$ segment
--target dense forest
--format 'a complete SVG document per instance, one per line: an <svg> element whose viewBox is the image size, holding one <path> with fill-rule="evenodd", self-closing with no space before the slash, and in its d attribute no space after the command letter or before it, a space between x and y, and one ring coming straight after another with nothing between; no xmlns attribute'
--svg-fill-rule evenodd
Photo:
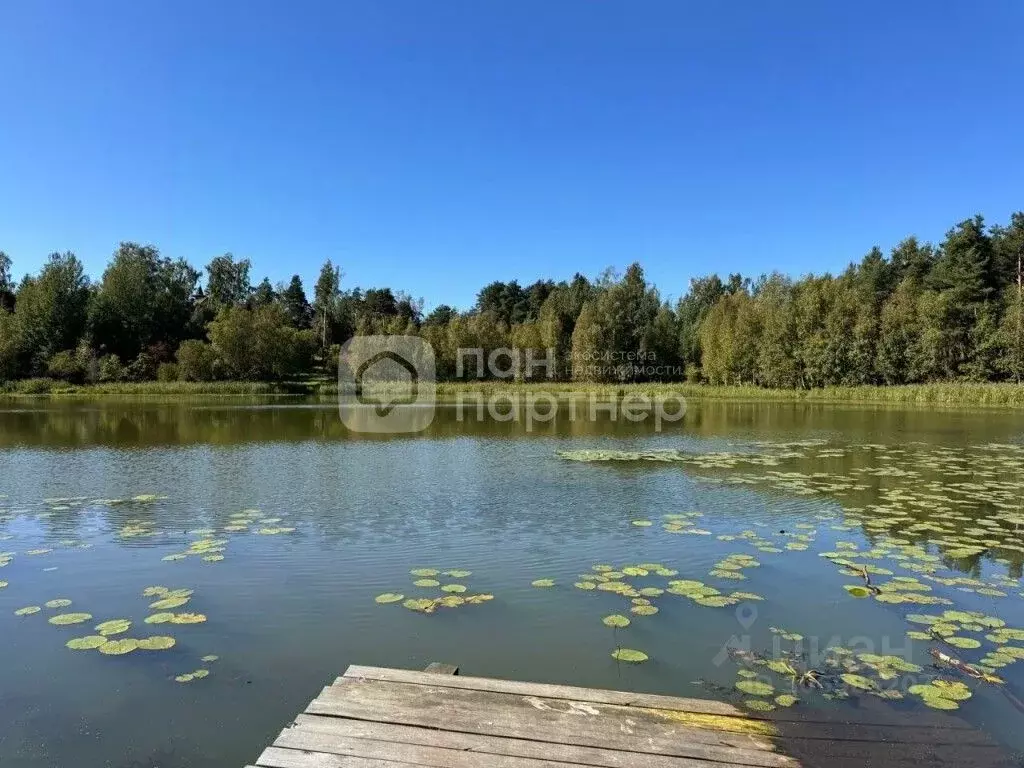
<svg viewBox="0 0 1024 768"><path fill-rule="evenodd" d="M908 237L886 254L876 247L839 274L793 278L775 273L753 279L737 274L697 278L674 305L664 300L635 263L621 277L609 270L593 280L578 274L571 281L495 282L480 290L475 306L463 312L444 304L424 315L422 302L389 288L343 288L340 268L326 262L309 297L298 275L285 284L250 283L250 261L227 254L212 259L202 272L184 260L165 257L154 247L122 242L99 280L90 280L74 253L52 253L39 273L15 281L10 257L0 252L0 381L42 376L76 383L157 380L211 381L221 379L276 380L332 375L338 345L356 334L418 334L435 346L439 379L455 378L460 348L553 350L554 367L540 368L504 363L518 378L552 375L561 380L594 381L680 380L795 388L864 384L898 384L955 380L1020 382L1024 377L1024 212L1018 212L1007 226L986 227L981 215L956 224L937 246Z"/></svg>

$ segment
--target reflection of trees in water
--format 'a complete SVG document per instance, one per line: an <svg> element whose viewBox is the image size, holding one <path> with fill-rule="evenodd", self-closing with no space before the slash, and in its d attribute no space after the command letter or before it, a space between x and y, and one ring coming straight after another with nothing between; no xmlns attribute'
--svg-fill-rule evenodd
<svg viewBox="0 0 1024 768"><path fill-rule="evenodd" d="M460 410L453 402L439 402L429 428L410 436L350 432L341 422L336 401L293 398L200 398L169 401L133 399L66 400L10 401L0 412L0 447L158 446L203 443L222 445L258 442L318 440L385 440L417 438L520 437L595 438L604 437L658 437L668 440L682 435L740 440L789 440L842 435L844 439L865 442L940 438L949 445L965 445L1019 434L1024 428L1024 415L1002 413L997 421L986 411L960 412L884 407L840 406L818 403L793 403L709 401L691 402L682 421L664 423L660 434L654 430L653 418L633 423L614 413L579 402L574 410L563 402L553 419L528 422L524 408L510 409L506 400L491 408L479 408L467 399ZM548 410L543 402L536 410L543 416Z"/></svg>

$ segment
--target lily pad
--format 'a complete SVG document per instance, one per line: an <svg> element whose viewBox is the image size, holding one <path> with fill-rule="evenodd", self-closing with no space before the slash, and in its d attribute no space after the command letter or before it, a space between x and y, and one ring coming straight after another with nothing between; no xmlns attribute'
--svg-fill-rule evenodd
<svg viewBox="0 0 1024 768"><path fill-rule="evenodd" d="M44 603L45 607L53 609L62 608L70 606L73 602L69 599L63 598L59 598L48 601Z"/></svg>
<svg viewBox="0 0 1024 768"><path fill-rule="evenodd" d="M631 609L631 613L641 616L649 616L657 614L659 610L656 606L639 604L640 605L634 605Z"/></svg>
<svg viewBox="0 0 1024 768"><path fill-rule="evenodd" d="M118 640L109 640L98 648L99 652L106 655L123 655L135 651L139 646L139 641L130 638Z"/></svg>
<svg viewBox="0 0 1024 768"><path fill-rule="evenodd" d="M105 637L100 635L92 635L73 639L66 642L66 647L73 650L94 650L105 644L109 640Z"/></svg>
<svg viewBox="0 0 1024 768"><path fill-rule="evenodd" d="M378 604L387 604L401 601L404 599L404 595L397 593L383 593L374 598Z"/></svg>
<svg viewBox="0 0 1024 768"><path fill-rule="evenodd" d="M170 622L176 624L192 624L205 622L207 618L204 614L196 613L179 613L174 615Z"/></svg>
<svg viewBox="0 0 1024 768"><path fill-rule="evenodd" d="M848 685L854 688L867 691L873 691L878 689L878 685L871 679L863 676L851 673L840 675L841 679Z"/></svg>
<svg viewBox="0 0 1024 768"><path fill-rule="evenodd" d="M750 679L746 679L735 682L735 688L750 695L759 696L769 696L774 693L774 689L772 685L756 680Z"/></svg>
<svg viewBox="0 0 1024 768"><path fill-rule="evenodd" d="M109 636L124 633L131 627L131 621L124 619L116 619L103 622L95 626L95 631L102 636Z"/></svg>
<svg viewBox="0 0 1024 768"><path fill-rule="evenodd" d="M168 636L151 636L138 641L137 646L139 649L152 651L172 649L176 643L175 638Z"/></svg>
<svg viewBox="0 0 1024 768"><path fill-rule="evenodd" d="M93 615L86 613L70 613L66 614L60 614L49 618L48 623L60 626L77 624L82 623L91 619Z"/></svg>
<svg viewBox="0 0 1024 768"><path fill-rule="evenodd" d="M620 648L612 653L612 657L619 661L631 663L641 663L648 660L648 655L642 651L624 648Z"/></svg>
<svg viewBox="0 0 1024 768"><path fill-rule="evenodd" d="M532 586L540 588L549 588L555 586L554 580L550 579L539 579L531 582Z"/></svg>
<svg viewBox="0 0 1024 768"><path fill-rule="evenodd" d="M619 628L623 628L630 625L630 619L624 616L616 614L603 617L602 621L606 626Z"/></svg>

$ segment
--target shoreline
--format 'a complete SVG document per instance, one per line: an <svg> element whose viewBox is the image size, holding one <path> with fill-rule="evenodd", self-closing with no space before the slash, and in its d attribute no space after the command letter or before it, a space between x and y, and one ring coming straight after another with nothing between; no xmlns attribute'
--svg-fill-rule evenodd
<svg viewBox="0 0 1024 768"><path fill-rule="evenodd" d="M659 399L681 396L687 399L778 403L791 402L923 405L962 407L1024 408L1024 384L955 382L905 385L867 385L810 389L769 389L760 387L677 383L616 384L483 382L440 382L436 389L437 399L442 402L472 395L506 398L551 395L558 397L589 396L612 398L631 395ZM241 381L199 382L148 382L77 385L45 380L25 380L0 385L0 399L52 398L56 399L159 396L164 397L268 397L293 398L337 395L337 385L330 381L255 382Z"/></svg>

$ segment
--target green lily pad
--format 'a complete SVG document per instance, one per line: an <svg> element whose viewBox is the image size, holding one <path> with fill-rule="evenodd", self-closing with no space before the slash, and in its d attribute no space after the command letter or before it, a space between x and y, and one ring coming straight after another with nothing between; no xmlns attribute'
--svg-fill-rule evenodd
<svg viewBox="0 0 1024 768"><path fill-rule="evenodd" d="M540 588L547 588L556 586L554 580L550 579L539 579L531 582L532 586Z"/></svg>
<svg viewBox="0 0 1024 768"><path fill-rule="evenodd" d="M438 580L429 578L421 578L423 579L418 579L413 582L414 586L423 588L436 587L440 585L440 583Z"/></svg>
<svg viewBox="0 0 1024 768"><path fill-rule="evenodd" d="M108 641L106 637L99 635L92 635L73 639L66 642L66 647L73 650L93 650L97 649Z"/></svg>
<svg viewBox="0 0 1024 768"><path fill-rule="evenodd" d="M82 623L91 619L93 615L86 613L70 613L66 614L60 614L47 619L50 624L61 626L77 624Z"/></svg>
<svg viewBox="0 0 1024 768"><path fill-rule="evenodd" d="M463 585L459 584L447 584L440 587L441 591L449 593L454 593L459 594L463 593L467 591L467 587Z"/></svg>
<svg viewBox="0 0 1024 768"><path fill-rule="evenodd" d="M63 608L72 605L72 600L64 598L59 598L48 601L44 603L45 607L52 609Z"/></svg>
<svg viewBox="0 0 1024 768"><path fill-rule="evenodd" d="M99 652L106 655L123 655L135 651L139 646L138 640L128 638L119 640L109 640L98 648Z"/></svg>
<svg viewBox="0 0 1024 768"><path fill-rule="evenodd" d="M878 689L878 685L871 679L857 674L847 673L839 677L848 685L854 688L867 691L873 691Z"/></svg>
<svg viewBox="0 0 1024 768"><path fill-rule="evenodd" d="M179 613L173 615L173 619L169 619L171 623L180 624L192 624L205 622L207 618L204 614L196 613Z"/></svg>
<svg viewBox="0 0 1024 768"><path fill-rule="evenodd" d="M34 614L40 612L41 608L38 606L28 606L15 610L14 613L17 616L25 616Z"/></svg>
<svg viewBox="0 0 1024 768"><path fill-rule="evenodd" d="M154 602L149 605L150 608L156 610L168 610L183 606L190 601L188 597L169 597Z"/></svg>
<svg viewBox="0 0 1024 768"><path fill-rule="evenodd" d="M612 657L619 661L631 663L641 663L648 660L648 655L642 651L624 648L620 648L612 653Z"/></svg>
<svg viewBox="0 0 1024 768"><path fill-rule="evenodd" d="M177 643L173 637L165 636L151 636L136 642L139 649L153 651L171 649Z"/></svg>
<svg viewBox="0 0 1024 768"><path fill-rule="evenodd" d="M103 622L95 626L95 631L102 636L107 636L119 634L127 631L131 625L131 621L124 619L117 619Z"/></svg>
<svg viewBox="0 0 1024 768"><path fill-rule="evenodd" d="M375 597L375 602L379 604L387 604L397 602L404 600L404 595L397 593L384 593Z"/></svg>
<svg viewBox="0 0 1024 768"><path fill-rule="evenodd" d="M660 610L658 608L652 605L646 605L640 604L638 605L634 605L631 609L631 613L641 616L649 616L657 614Z"/></svg>
<svg viewBox="0 0 1024 768"><path fill-rule="evenodd" d="M759 696L769 696L774 693L774 689L772 685L757 680L748 679L735 682L735 688L750 695Z"/></svg>
<svg viewBox="0 0 1024 768"><path fill-rule="evenodd" d="M630 619L624 616L616 614L603 617L602 622L607 626L612 627L623 628L630 625Z"/></svg>

